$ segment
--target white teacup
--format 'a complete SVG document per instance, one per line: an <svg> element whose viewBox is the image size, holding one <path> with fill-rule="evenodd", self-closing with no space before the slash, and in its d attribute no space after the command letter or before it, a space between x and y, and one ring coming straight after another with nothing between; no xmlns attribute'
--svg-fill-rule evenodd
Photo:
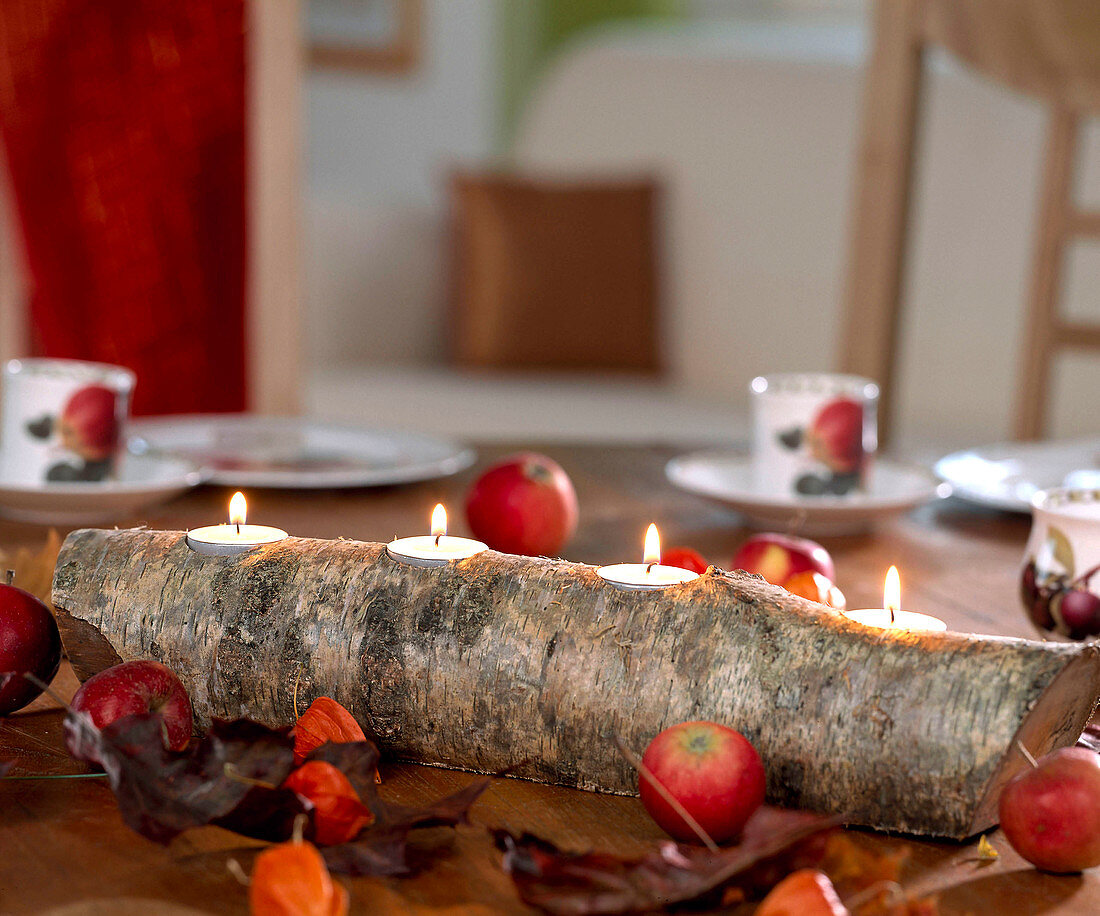
<svg viewBox="0 0 1100 916"><path fill-rule="evenodd" d="M8 361L3 368L2 410L0 414L0 477L5 483L37 485L114 479L117 471L119 452L135 379L134 373L124 367L74 360L36 359L16 359Z"/></svg>
<svg viewBox="0 0 1100 916"><path fill-rule="evenodd" d="M1031 500L1033 512L1032 526L1021 572L1021 600L1032 623L1047 636L1053 635L1078 640L1095 640L1100 634L1100 490L1061 488L1038 491Z"/></svg>
<svg viewBox="0 0 1100 916"><path fill-rule="evenodd" d="M877 403L880 389L872 380L856 376L821 373L790 373L756 377L750 385L753 408L753 432L752 461L754 484L758 491L780 497L844 497L867 491L877 444Z"/></svg>

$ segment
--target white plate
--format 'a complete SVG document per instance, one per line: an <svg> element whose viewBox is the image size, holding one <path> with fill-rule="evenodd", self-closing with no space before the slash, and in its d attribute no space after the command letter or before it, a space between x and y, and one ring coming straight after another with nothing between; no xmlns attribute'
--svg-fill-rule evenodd
<svg viewBox="0 0 1100 916"><path fill-rule="evenodd" d="M112 481L57 483L37 485L0 482L0 515L17 520L45 524L67 525L93 523L127 519L142 510L167 500L203 482L204 475L197 465L184 459L151 454L128 454L121 460L118 479Z"/></svg>
<svg viewBox="0 0 1100 916"><path fill-rule="evenodd" d="M852 533L864 530L876 522L908 511L932 499L948 495L950 487L936 480L930 471L919 466L895 462L880 458L876 460L869 493L841 496L801 497L761 493L754 486L750 458L747 454L720 450L706 450L675 458L666 465L666 476L675 486L714 499L739 511L752 524L759 527L790 528L807 535L828 535Z"/></svg>
<svg viewBox="0 0 1100 916"><path fill-rule="evenodd" d="M232 487L265 487L295 489L363 487L408 483L451 475L471 465L475 456L471 450L453 441L405 431L371 429L290 418L278 418L244 415L215 415L152 418L132 422L131 435L143 441L150 450L181 456L201 465L208 473L209 482Z"/></svg>
<svg viewBox="0 0 1100 916"><path fill-rule="evenodd" d="M1090 488L1100 487L1100 439L1026 443L1000 443L952 453L940 459L935 465L935 473L953 485L954 495L974 503L1007 511L1030 513L1030 499L1039 490L1065 485Z"/></svg>

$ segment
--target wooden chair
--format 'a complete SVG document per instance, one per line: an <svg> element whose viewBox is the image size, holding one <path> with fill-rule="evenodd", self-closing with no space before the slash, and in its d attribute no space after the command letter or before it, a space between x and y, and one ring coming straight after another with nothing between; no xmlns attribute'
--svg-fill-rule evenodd
<svg viewBox="0 0 1100 916"><path fill-rule="evenodd" d="M1076 236L1100 237L1100 213L1081 212L1072 201L1081 120L1100 111L1100 3L1095 0L873 0L874 45L867 71L857 189L847 282L845 323L840 363L844 370L875 378L881 386L880 427L883 438L889 433L892 414L899 320L924 48L938 44L969 65L1010 88L1045 101L1049 108L1045 158L1017 395L1014 433L1020 439L1039 438L1045 431L1051 360L1058 350L1069 348L1100 349L1100 326L1066 321L1058 309L1065 244Z"/></svg>
<svg viewBox="0 0 1100 916"><path fill-rule="evenodd" d="M248 57L250 61L247 132L249 137L248 200L248 285L246 297L249 409L261 413L294 414L301 409L302 355L299 274L299 213L300 85L304 55L300 30L300 0L254 0L249 6ZM14 210L3 164L0 160L0 361L28 353L28 331L24 314L27 291L17 237Z"/></svg>

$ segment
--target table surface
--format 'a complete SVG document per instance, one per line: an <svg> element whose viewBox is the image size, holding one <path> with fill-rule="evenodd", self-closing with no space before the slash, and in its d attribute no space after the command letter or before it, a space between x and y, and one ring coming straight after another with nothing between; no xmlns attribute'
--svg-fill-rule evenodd
<svg viewBox="0 0 1100 916"><path fill-rule="evenodd" d="M126 829L103 778L0 780L0 913L169 913L174 912L247 913L247 893L226 868L230 858L249 870L259 844L214 827L189 831L165 849ZM353 913L525 913L483 827L529 830L566 847L635 853L662 836L636 799L601 795L500 777L473 809L473 827L425 831L415 844L426 864L414 877L385 879L340 879L350 891ZM839 582L853 607L879 607L884 570L895 562L902 572L904 605L941 616L954 630L1032 637L1018 603L1016 574L1030 523L1024 517L998 514L949 500L919 509L871 534L823 540L837 564ZM542 449L566 467L577 488L582 513L578 533L563 552L568 559L597 564L634 558L648 522L657 521L665 546L691 545L722 567L748 533L733 512L673 488L663 478L663 466L674 450L648 447L553 446ZM909 851L905 887L938 891L942 913L1100 913L1100 868L1075 876L1051 876L1036 871L1016 856L998 831L989 837L1001 855L995 863L978 863L974 845L917 841L857 831L862 842ZM252 491L248 494L250 520L275 524L301 536L381 540L422 530L436 501L452 509L452 532L462 534L461 500L477 470L509 450L497 445L480 449L478 466L458 477L400 488L309 492ZM0 759L16 759L12 777L87 772L64 754L60 711L46 699L0 723ZM429 800L468 784L472 775L397 763L384 769L386 796L409 803ZM139 519L117 519L120 526L144 523L156 528L190 528L224 516L229 491L204 487ZM0 550L41 546L47 529L0 521ZM76 689L72 671L63 667L56 686L62 697Z"/></svg>

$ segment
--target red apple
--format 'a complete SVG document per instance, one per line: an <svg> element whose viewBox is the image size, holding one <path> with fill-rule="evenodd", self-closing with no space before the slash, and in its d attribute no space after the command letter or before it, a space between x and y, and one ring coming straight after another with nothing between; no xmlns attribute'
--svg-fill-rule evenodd
<svg viewBox="0 0 1100 916"><path fill-rule="evenodd" d="M59 418L59 433L64 446L88 461L101 461L111 456L117 448L119 436L116 392L102 385L88 385L74 392L65 405Z"/></svg>
<svg viewBox="0 0 1100 916"><path fill-rule="evenodd" d="M689 547L673 547L662 552L661 564L680 568L701 574L705 572L709 566L705 558L697 551Z"/></svg>
<svg viewBox="0 0 1100 916"><path fill-rule="evenodd" d="M1009 783L1002 792L998 806L1001 826L1012 847L1024 858L1042 870L1061 873L1080 871L1100 864L1100 755L1086 748L1075 747L1062 749L1046 755Z"/></svg>
<svg viewBox="0 0 1100 916"><path fill-rule="evenodd" d="M473 534L492 548L507 553L537 556L555 556L574 533L578 519L578 504L574 487L563 469L548 457L536 453L526 452L511 456L492 466L479 477L468 494L466 508L468 523Z"/></svg>
<svg viewBox="0 0 1100 916"><path fill-rule="evenodd" d="M731 567L760 575L773 584L782 585L793 575L805 571L818 572L832 582L836 581L835 567L832 558L823 546L812 540L774 533L761 533L750 537L739 549L731 560Z"/></svg>
<svg viewBox="0 0 1100 916"><path fill-rule="evenodd" d="M801 869L789 875L772 889L754 912L754 916L849 916L850 911L844 906L828 876L815 869Z"/></svg>
<svg viewBox="0 0 1100 916"><path fill-rule="evenodd" d="M806 439L813 456L837 474L848 474L858 471L863 464L865 457L863 438L863 406L858 402L848 398L838 398L823 405L815 416L806 432Z"/></svg>
<svg viewBox="0 0 1100 916"><path fill-rule="evenodd" d="M42 690L23 677L24 673L30 673L46 684L52 680L59 668L62 647L58 628L50 609L41 601L27 592L10 584L0 584L0 715L5 715L24 707L41 694Z"/></svg>
<svg viewBox="0 0 1100 916"><path fill-rule="evenodd" d="M119 664L93 675L78 689L71 702L72 709L88 714L97 728L102 728L126 716L150 712L159 714L163 718L166 747L173 750L183 750L190 740L192 729L192 708L187 692L177 677L167 666L152 660L134 660ZM75 756L80 756L70 741L69 750Z"/></svg>
<svg viewBox="0 0 1100 916"><path fill-rule="evenodd" d="M717 843L737 837L749 818L764 801L765 773L760 757L749 741L736 731L713 722L686 722L665 729L652 740L642 757L644 766ZM671 836L684 842L699 842L699 837L643 774L639 782L641 800L648 813Z"/></svg>

